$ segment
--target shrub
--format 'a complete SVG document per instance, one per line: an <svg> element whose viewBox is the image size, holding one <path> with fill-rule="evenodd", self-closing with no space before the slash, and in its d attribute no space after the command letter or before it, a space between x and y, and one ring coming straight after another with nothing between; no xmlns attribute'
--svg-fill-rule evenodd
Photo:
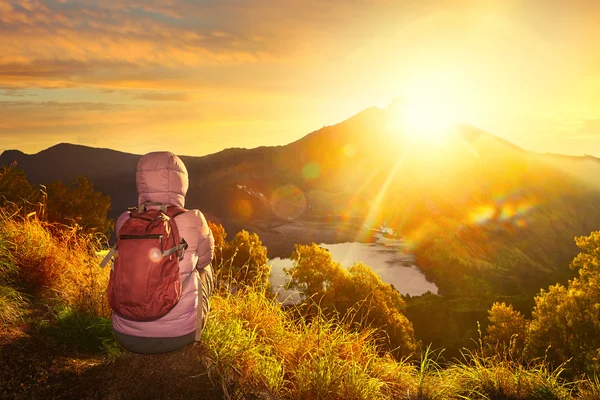
<svg viewBox="0 0 600 400"><path fill-rule="evenodd" d="M211 231L214 227L213 235L215 236L215 255L212 264L216 273L217 284L221 289L232 290L243 287L253 287L265 290L269 288L270 267L268 264L267 249L262 243L257 234L252 234L247 231L243 230L237 233L235 237L229 242L224 241L226 236L222 226L211 224Z"/></svg>

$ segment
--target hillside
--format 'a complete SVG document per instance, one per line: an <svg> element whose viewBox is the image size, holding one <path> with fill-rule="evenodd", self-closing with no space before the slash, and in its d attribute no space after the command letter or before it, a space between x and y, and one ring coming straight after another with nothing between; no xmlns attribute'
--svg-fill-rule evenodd
<svg viewBox="0 0 600 400"><path fill-rule="evenodd" d="M600 383L575 365L567 363L558 368L545 358L528 359L519 347L508 353L487 337L474 351L465 350L459 359L442 358L442 349L421 348L397 358L380 341L390 332L347 318L326 317L326 308L320 308L311 316L308 309L284 307L258 286L245 287L233 293L218 284L211 298L211 311L200 342L167 354L149 355L133 354L121 348L113 336L105 294L109 271L98 267L98 243L93 236L58 227L33 217L21 216L0 208L0 320L0 391L2 398L89 399L195 398L226 399L343 399L460 399L483 398L492 400L515 399L595 400L600 392ZM580 266L589 276L590 289L598 290L597 254L600 247L600 232L580 244L590 259ZM575 339L585 338L585 349L592 350L598 343L597 335L585 336L598 330L599 326L584 315L561 315L580 328L572 334ZM217 255L212 263L217 275L230 265L239 263L236 253ZM327 270L332 266L324 253L315 253L307 262ZM245 255L240 259L248 269L259 259ZM570 282L569 288L576 293L592 291ZM256 244L265 252L257 238L246 237L245 245ZM591 356L589 367L598 366ZM376 306L366 312L382 312ZM545 317L553 316L556 310L552 309ZM506 329L505 323L496 327Z"/></svg>
<svg viewBox="0 0 600 400"><path fill-rule="evenodd" d="M425 308L446 315L446 326L453 326L463 341L472 336L476 321L485 319L487 310L494 300L506 300L525 313L531 310L534 295L542 288L557 282L565 283L574 274L567 266L577 253L573 237L589 234L600 227L600 190L595 178L600 172L600 161L592 157L572 157L533 153L467 124L450 127L440 145L416 140L410 132L390 130L387 125L394 109L370 108L336 125L325 127L285 146L226 150L202 157L182 157L191 177L186 206L201 209L213 220L221 222L232 234L243 228L260 234L272 257L290 254L295 243L361 241L371 240L362 225L377 226L384 222L408 240L420 266L428 277L434 281L443 297L409 301L409 308L417 317ZM97 189L112 196L112 208L108 216L114 217L136 201L134 178L135 163L139 156L109 150L62 144L29 156L16 151L6 151L0 157L0 164L18 163L33 183L45 183L57 179L69 181L79 174L89 177ZM434 330L424 322L415 321L415 332L423 337Z"/></svg>
<svg viewBox="0 0 600 400"><path fill-rule="evenodd" d="M454 134L441 153L439 148L413 148L401 134L390 134L386 126L391 109L370 108L339 124L322 128L293 143L284 146L249 149L229 149L202 157L182 157L192 177L187 201L190 208L198 207L217 217L255 221L276 218L270 210L270 205L240 186L270 198L275 190L283 185L294 185L300 189L310 205L303 214L305 218L344 215L365 219L384 185L388 186L386 202L393 205L403 220L413 220L424 205L441 207L439 197L458 205L474 191L487 195L498 181L506 179L506 168L511 171L513 182L505 182L509 186L521 186L520 176L533 169L547 167L539 176L551 180L554 175L569 175L574 183L582 179L589 184L600 169L600 163L590 157L562 157L527 152L499 138L469 126L457 126ZM32 183L43 184L58 180L69 182L79 175L88 177L97 189L111 196L113 206L108 217L114 217L135 202L135 166L139 155L62 143L31 156L12 149L0 154L0 166L15 163L23 169ZM241 215L235 204L241 201L248 201L254 210L250 216ZM380 214L379 220L394 219L393 211L389 210ZM397 207L399 203L410 208L409 212Z"/></svg>

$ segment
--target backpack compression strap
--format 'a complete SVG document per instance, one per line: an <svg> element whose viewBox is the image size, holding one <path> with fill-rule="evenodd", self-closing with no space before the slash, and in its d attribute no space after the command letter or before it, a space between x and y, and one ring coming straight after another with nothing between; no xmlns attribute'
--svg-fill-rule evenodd
<svg viewBox="0 0 600 400"><path fill-rule="evenodd" d="M162 256L165 257L177 252L181 251L179 258L181 261L182 259L185 251L188 247L188 243L182 238L180 244L171 248L167 250L162 253Z"/></svg>
<svg viewBox="0 0 600 400"><path fill-rule="evenodd" d="M106 256L104 258L99 265L103 269L108 263L115 255L117 252L117 244L115 243L116 244L112 247L110 249ZM138 210L135 208L132 208L128 209L130 216L133 211Z"/></svg>
<svg viewBox="0 0 600 400"><path fill-rule="evenodd" d="M104 268L107 264L113 257L116 253L116 243L115 246L112 247L99 265L102 268Z"/></svg>
<svg viewBox="0 0 600 400"><path fill-rule="evenodd" d="M182 237L180 244L169 249L163 252L161 256L165 257L177 252L181 252L180 253L179 259L182 260L184 255L185 250L188 248L188 244ZM102 268L104 268L117 252L117 247L115 244L109 251L99 265Z"/></svg>

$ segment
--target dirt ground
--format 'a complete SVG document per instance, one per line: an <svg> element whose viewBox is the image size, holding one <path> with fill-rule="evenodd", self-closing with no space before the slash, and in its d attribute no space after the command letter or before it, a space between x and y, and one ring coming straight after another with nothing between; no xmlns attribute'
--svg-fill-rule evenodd
<svg viewBox="0 0 600 400"><path fill-rule="evenodd" d="M142 355L126 352L114 362L110 362L104 357L98 354L82 353L73 348L66 348L47 336L31 334L22 328L0 329L0 399L105 399L110 400L133 399L223 399L223 393L211 383L203 365L199 360L204 352L200 345L191 346L175 352L159 355Z"/></svg>

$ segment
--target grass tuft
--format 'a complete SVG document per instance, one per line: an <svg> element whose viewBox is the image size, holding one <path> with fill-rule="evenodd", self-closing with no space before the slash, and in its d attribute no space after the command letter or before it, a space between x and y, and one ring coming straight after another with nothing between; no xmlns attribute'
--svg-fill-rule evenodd
<svg viewBox="0 0 600 400"><path fill-rule="evenodd" d="M81 309L67 306L63 306L54 308L54 320L52 324L47 324L40 327L42 331L56 338L58 342L66 346L72 345L76 346L79 350L96 351L102 349L112 358L117 357L120 353L120 348L117 344L114 335L110 318L103 317L99 317Z"/></svg>
<svg viewBox="0 0 600 400"><path fill-rule="evenodd" d="M17 214L10 215L4 210L0 209L0 311L0 319L8 324L23 318L27 309L32 306L25 298L32 297L40 311L52 319L41 327L41 331L52 334L65 344L73 344L82 349L93 350L102 349L112 356L118 354L120 348L113 337L110 321L110 310L106 297L106 291L110 269L97 267L101 257L97 255L104 240L102 236L84 233L78 226L70 227L40 221L36 216L22 217Z"/></svg>
<svg viewBox="0 0 600 400"><path fill-rule="evenodd" d="M25 295L10 286L0 286L0 321L3 325L8 326L23 320L28 308L29 303L26 299Z"/></svg>
<svg viewBox="0 0 600 400"><path fill-rule="evenodd" d="M391 398L411 385L403 379L413 380L410 372L412 367L387 355L382 355L376 343L372 330L351 331L340 322L317 316L310 322L297 318L293 312L286 313L280 304L260 292L249 290L231 294L214 295L212 303L212 310L202 338L209 351L204 361L208 366L212 379L221 386L226 393L240 393L248 397L266 393L273 398L306 399L368 399Z"/></svg>
<svg viewBox="0 0 600 400"><path fill-rule="evenodd" d="M565 382L559 377L563 371L560 367L552 371L544 360L540 360L527 364L508 359L504 359L496 355L486 356L475 352L465 351L464 356L464 362L457 362L448 369L456 380L456 386L460 388L460 394L462 398L469 399L474 397L491 400L552 399L559 400L571 398L571 384Z"/></svg>
<svg viewBox="0 0 600 400"><path fill-rule="evenodd" d="M585 379L579 383L578 388L579 386L579 400L595 400L600 399L600 378L597 376L595 376L590 379Z"/></svg>

